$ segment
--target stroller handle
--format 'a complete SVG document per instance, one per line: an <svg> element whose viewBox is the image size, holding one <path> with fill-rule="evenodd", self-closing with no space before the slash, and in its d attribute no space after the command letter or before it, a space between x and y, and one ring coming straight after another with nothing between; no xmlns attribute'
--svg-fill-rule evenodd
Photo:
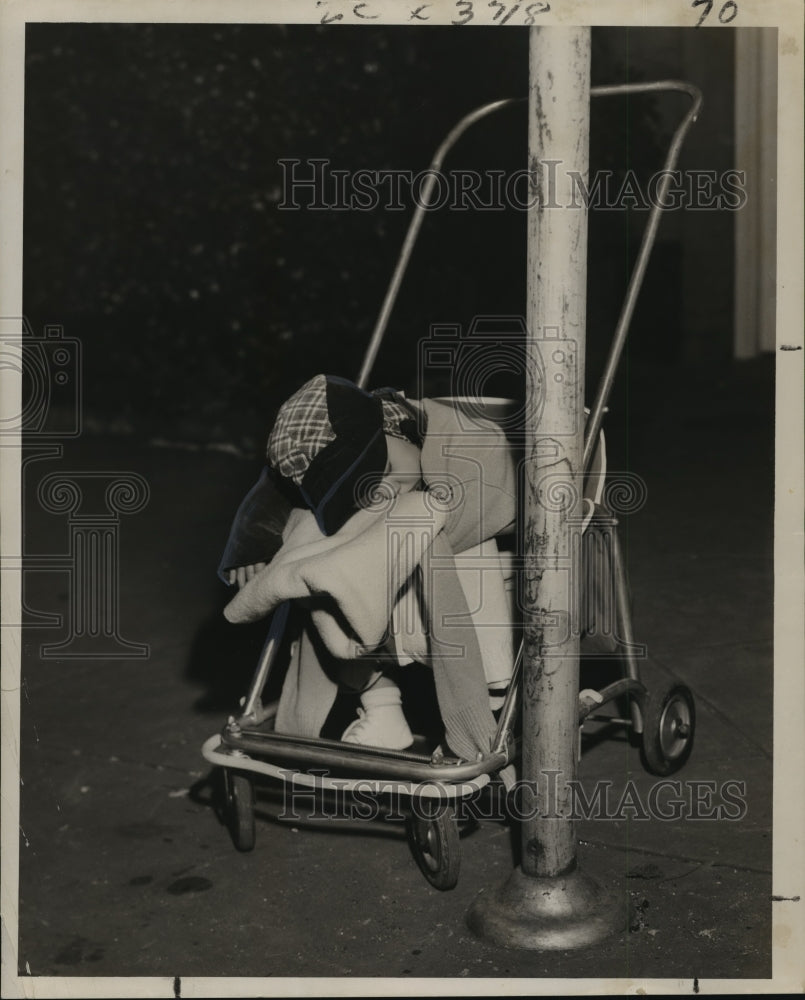
<svg viewBox="0 0 805 1000"><path fill-rule="evenodd" d="M648 262L655 240L663 207L682 144L689 128L697 120L702 104L702 92L693 85L683 81L669 80L645 83L592 88L591 93L596 96L615 96L625 94L677 91L687 94L691 99L691 106L674 132L662 170L662 180L651 208L608 355L586 426L582 468L586 471L589 467L615 376Z"/></svg>
<svg viewBox="0 0 805 1000"><path fill-rule="evenodd" d="M691 98L691 107L674 132L663 167L662 180L648 219L604 369L586 427L583 464L585 471L589 466L647 265L655 240L663 203L671 181L670 175L677 162L682 143L689 128L698 117L702 104L702 93L697 87L685 81L671 79L630 84L595 86L590 89L591 98L665 92L680 92ZM472 125L506 107L524 102L527 98L507 98L479 106L461 119L449 132L437 149L432 159L419 201L410 222L402 247L367 348L356 384L365 389L381 344L426 211L431 207L431 196L436 183L435 177L452 147Z"/></svg>
<svg viewBox="0 0 805 1000"><path fill-rule="evenodd" d="M463 134L475 123L505 107L522 102L525 98L506 98L480 106L463 117L450 131L437 149L431 161L419 201L410 222L396 265L365 354L357 385L362 388L366 388L369 375L376 359L385 331L426 212L431 207L431 196L436 183L435 176L439 171L447 154Z"/></svg>

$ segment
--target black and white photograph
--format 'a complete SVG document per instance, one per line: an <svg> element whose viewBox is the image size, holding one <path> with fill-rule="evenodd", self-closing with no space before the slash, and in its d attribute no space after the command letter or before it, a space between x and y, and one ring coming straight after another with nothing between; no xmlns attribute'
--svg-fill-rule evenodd
<svg viewBox="0 0 805 1000"><path fill-rule="evenodd" d="M798 993L802 987L805 675L803 627L803 7L792 2L500 0L84 3L33 0L0 6L0 460L2 464L2 996L360 996Z"/></svg>

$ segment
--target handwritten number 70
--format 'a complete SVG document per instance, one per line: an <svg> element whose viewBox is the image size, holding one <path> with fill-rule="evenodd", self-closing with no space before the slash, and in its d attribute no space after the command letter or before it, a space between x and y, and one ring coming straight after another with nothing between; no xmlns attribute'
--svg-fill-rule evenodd
<svg viewBox="0 0 805 1000"><path fill-rule="evenodd" d="M718 20L723 24L727 24L734 20L738 13L738 7L734 0L727 0L721 7L718 14ZM705 7L696 25L697 28L701 26L711 13L713 6L713 0L693 0L691 6L694 8L701 6Z"/></svg>

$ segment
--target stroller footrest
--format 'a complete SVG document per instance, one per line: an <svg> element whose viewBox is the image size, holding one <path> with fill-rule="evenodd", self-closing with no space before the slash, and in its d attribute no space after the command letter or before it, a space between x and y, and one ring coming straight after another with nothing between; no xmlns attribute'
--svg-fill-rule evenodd
<svg viewBox="0 0 805 1000"><path fill-rule="evenodd" d="M338 741L283 734L234 729L230 726L224 729L221 739L222 749L231 753L243 753L298 767L317 767L329 774L360 774L419 781L460 782L499 770L507 761L503 754L491 753L475 761L463 761L459 758L445 757L435 764L433 757L407 751L396 751L345 743Z"/></svg>

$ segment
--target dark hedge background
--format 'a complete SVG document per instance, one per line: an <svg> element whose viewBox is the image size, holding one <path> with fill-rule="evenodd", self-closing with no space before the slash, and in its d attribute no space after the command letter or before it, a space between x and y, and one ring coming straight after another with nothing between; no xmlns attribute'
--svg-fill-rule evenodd
<svg viewBox="0 0 805 1000"><path fill-rule="evenodd" d="M527 94L528 34L520 29L321 27L307 26L38 24L27 27L24 308L35 331L52 322L83 342L84 425L181 440L231 442L257 454L277 406L301 381L322 370L355 377L408 223L409 211L281 211L281 158L328 157L334 169L423 169L447 130L466 112L484 101ZM434 321L468 323L476 313L523 313L525 297L525 214L440 212L428 217L372 381L415 389L417 341ZM663 223L625 366L728 356L731 318L731 219L704 212L684 221L677 214ZM721 92L715 104L730 109L731 53L724 33L595 29L593 83L717 73ZM660 167L667 123L685 109L681 98L600 101L593 109L592 166L650 171ZM588 370L596 370L605 335L612 329L645 212L601 212L591 217ZM446 167L518 169L525 165L525 109L514 109L470 134ZM682 162L710 168L731 165L731 133L723 118L703 125ZM686 253L702 252L717 279L703 271L685 279ZM707 302L704 325L686 322Z"/></svg>

